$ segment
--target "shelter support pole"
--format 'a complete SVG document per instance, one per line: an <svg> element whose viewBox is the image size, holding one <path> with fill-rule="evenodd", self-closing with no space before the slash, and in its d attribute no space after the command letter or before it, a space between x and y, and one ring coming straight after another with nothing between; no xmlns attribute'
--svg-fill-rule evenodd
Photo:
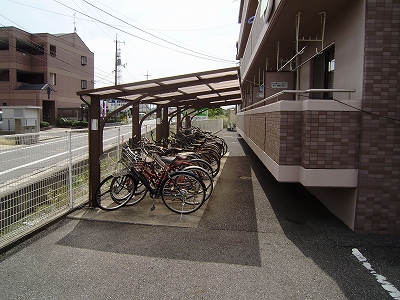
<svg viewBox="0 0 400 300"><path fill-rule="evenodd" d="M158 105L156 111L156 139L159 140L161 139L162 135L162 126L161 122L162 114L162 107Z"/></svg>
<svg viewBox="0 0 400 300"><path fill-rule="evenodd" d="M180 129L183 129L184 128L184 124L183 123L186 118L184 117L188 112L188 108L185 108L181 110L181 118L180 123L176 126Z"/></svg>
<svg viewBox="0 0 400 300"><path fill-rule="evenodd" d="M176 123L176 133L178 133L180 129L181 119L181 108L179 107L177 107Z"/></svg>
<svg viewBox="0 0 400 300"><path fill-rule="evenodd" d="M191 126L191 119L190 115L186 115L185 120L185 128L190 128Z"/></svg>
<svg viewBox="0 0 400 300"><path fill-rule="evenodd" d="M131 109L132 119L132 138L136 137L139 141L141 138L141 126L139 123L139 104L138 102L133 104Z"/></svg>
<svg viewBox="0 0 400 300"><path fill-rule="evenodd" d="M95 207L96 203L94 198L94 194L100 182L100 156L103 148L102 141L102 131L100 125L100 101L97 97L91 96L91 103L89 107L89 129L88 133L89 157L89 207Z"/></svg>
<svg viewBox="0 0 400 300"><path fill-rule="evenodd" d="M167 106L165 106L164 108L163 106L162 128L162 134L161 138L167 138L169 134L169 128L168 115L168 111L169 111Z"/></svg>

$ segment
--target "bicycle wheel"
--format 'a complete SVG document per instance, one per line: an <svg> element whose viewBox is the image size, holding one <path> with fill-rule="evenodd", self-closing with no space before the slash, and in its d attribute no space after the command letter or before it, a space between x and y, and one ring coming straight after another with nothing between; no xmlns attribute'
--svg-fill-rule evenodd
<svg viewBox="0 0 400 300"><path fill-rule="evenodd" d="M192 159L188 162L192 165L198 166L203 168L204 169L213 177L213 169L211 165L206 161L202 159Z"/></svg>
<svg viewBox="0 0 400 300"><path fill-rule="evenodd" d="M209 142L204 144L200 147L200 151L205 152L213 152L220 157L223 155L221 155L222 151L222 147L220 147L217 143L213 143Z"/></svg>
<svg viewBox="0 0 400 300"><path fill-rule="evenodd" d="M196 176L192 172L179 171L169 175L163 182L160 189L163 202L171 211L182 214L189 214L199 209L204 202L206 196L204 183Z"/></svg>
<svg viewBox="0 0 400 300"><path fill-rule="evenodd" d="M226 142L224 141L226 140L221 139L223 148L222 152L222 156L226 156L225 155L228 151L228 147Z"/></svg>
<svg viewBox="0 0 400 300"><path fill-rule="evenodd" d="M112 193L110 194L115 198L114 194L114 190L117 191L121 189L125 189L126 190L126 194L130 197L129 201L125 203L125 206L129 206L134 205L138 203L145 197L147 193L147 189L140 181L136 176L131 174L128 174L121 177L115 177L115 184L112 184L113 188L115 185L115 189L111 189ZM120 183L121 187L117 187L117 183ZM129 191L129 196L128 194Z"/></svg>
<svg viewBox="0 0 400 300"><path fill-rule="evenodd" d="M211 165L213 171L212 172L212 176L214 177L219 173L220 167L220 161L219 156L211 152L200 152L201 157Z"/></svg>
<svg viewBox="0 0 400 300"><path fill-rule="evenodd" d="M111 182L110 187L110 194L114 201L119 202L126 200L126 198L131 198L136 187L136 184L134 178L128 174L125 175L119 176L114 176Z"/></svg>
<svg viewBox="0 0 400 300"><path fill-rule="evenodd" d="M121 182L123 181L121 177L115 177L111 175L102 180L94 195L94 199L99 207L104 210L114 210L119 208L127 203L130 199L133 194L133 192L136 188L136 183L134 182L135 187L129 190L125 188L121 187ZM118 180L113 180L116 178L121 178Z"/></svg>
<svg viewBox="0 0 400 300"><path fill-rule="evenodd" d="M228 149L228 147L224 139L220 137L214 137L214 141L221 149L221 153L220 151L221 156L223 156L227 153Z"/></svg>
<svg viewBox="0 0 400 300"><path fill-rule="evenodd" d="M191 166L184 168L183 171L191 172L197 176L202 181L205 186L205 192L206 194L205 201L209 199L213 191L213 179L209 172L203 168L198 166Z"/></svg>

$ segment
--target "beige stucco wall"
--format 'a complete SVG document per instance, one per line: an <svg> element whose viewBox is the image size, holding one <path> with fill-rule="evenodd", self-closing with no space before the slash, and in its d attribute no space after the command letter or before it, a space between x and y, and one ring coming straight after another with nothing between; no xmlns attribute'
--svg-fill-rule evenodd
<svg viewBox="0 0 400 300"><path fill-rule="evenodd" d="M347 89L356 89L355 93L351 95L352 99L362 99L364 46L365 24L365 0L351 1L347 8L331 22L326 24L324 43L324 48L334 42L335 46L335 61L334 84L334 88ZM300 85L297 89L307 89L312 88L311 83L311 76L312 60L301 67L299 70ZM300 63L315 54L315 47L321 48L321 44L309 44L304 53L300 59ZM340 100L347 100L349 95L337 92L333 98ZM318 31L316 35L320 34Z"/></svg>

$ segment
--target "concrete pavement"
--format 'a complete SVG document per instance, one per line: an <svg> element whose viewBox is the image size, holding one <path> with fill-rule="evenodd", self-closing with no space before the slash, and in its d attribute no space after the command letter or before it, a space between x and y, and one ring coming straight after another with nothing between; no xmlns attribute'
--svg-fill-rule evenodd
<svg viewBox="0 0 400 300"><path fill-rule="evenodd" d="M213 195L202 209L194 214L181 216L170 212L161 203L157 203L155 211L150 211L151 201L145 199L136 206L128 207L112 212L83 208L5 253L0 260L0 299L287 299L394 299L400 286L400 236L356 235L329 212L299 184L279 184L236 133L224 131L219 134L228 142L229 154L225 159L222 171L217 181Z"/></svg>

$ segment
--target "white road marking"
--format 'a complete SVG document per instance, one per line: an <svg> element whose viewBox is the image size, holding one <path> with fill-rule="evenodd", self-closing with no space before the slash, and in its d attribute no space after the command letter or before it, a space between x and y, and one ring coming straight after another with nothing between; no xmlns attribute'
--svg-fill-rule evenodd
<svg viewBox="0 0 400 300"><path fill-rule="evenodd" d="M16 167L0 172L0 176L17 170L23 168L39 163L45 161L64 155L68 153L68 151L64 151L52 156L51 156L38 160ZM30 146L11 150L2 152L0 154L4 154L17 151L18 150L24 150L41 146L43 146L43 144L37 144ZM61 137L46 143L46 145L52 144L55 143L60 143L57 139L61 139L63 140L66 138L62 137ZM113 140L117 137L114 136L112 137L103 139L103 143L108 141ZM81 147L70 150L72 152L89 147L86 145ZM74 136L76 137L72 137L72 139L79 138L81 137L79 136ZM126 135L130 133L124 133L123 132L122 137Z"/></svg>
<svg viewBox="0 0 400 300"><path fill-rule="evenodd" d="M378 274L372 267L372 266L368 261L357 248L352 248L352 253L362 264L376 279L378 283L380 283L383 289L387 291L388 291L389 295L393 297L393 299L398 300L400 300L400 291L392 284L388 281L387 282L387 278L382 275Z"/></svg>
<svg viewBox="0 0 400 300"><path fill-rule="evenodd" d="M30 163L18 166L2 172L0 172L0 175L6 174L19 169L33 165L41 162L45 161L64 155L68 153L68 151L65 151L52 156L51 156L38 160L34 161ZM85 146L71 150L71 152L72 152L85 148L87 148L87 146Z"/></svg>

